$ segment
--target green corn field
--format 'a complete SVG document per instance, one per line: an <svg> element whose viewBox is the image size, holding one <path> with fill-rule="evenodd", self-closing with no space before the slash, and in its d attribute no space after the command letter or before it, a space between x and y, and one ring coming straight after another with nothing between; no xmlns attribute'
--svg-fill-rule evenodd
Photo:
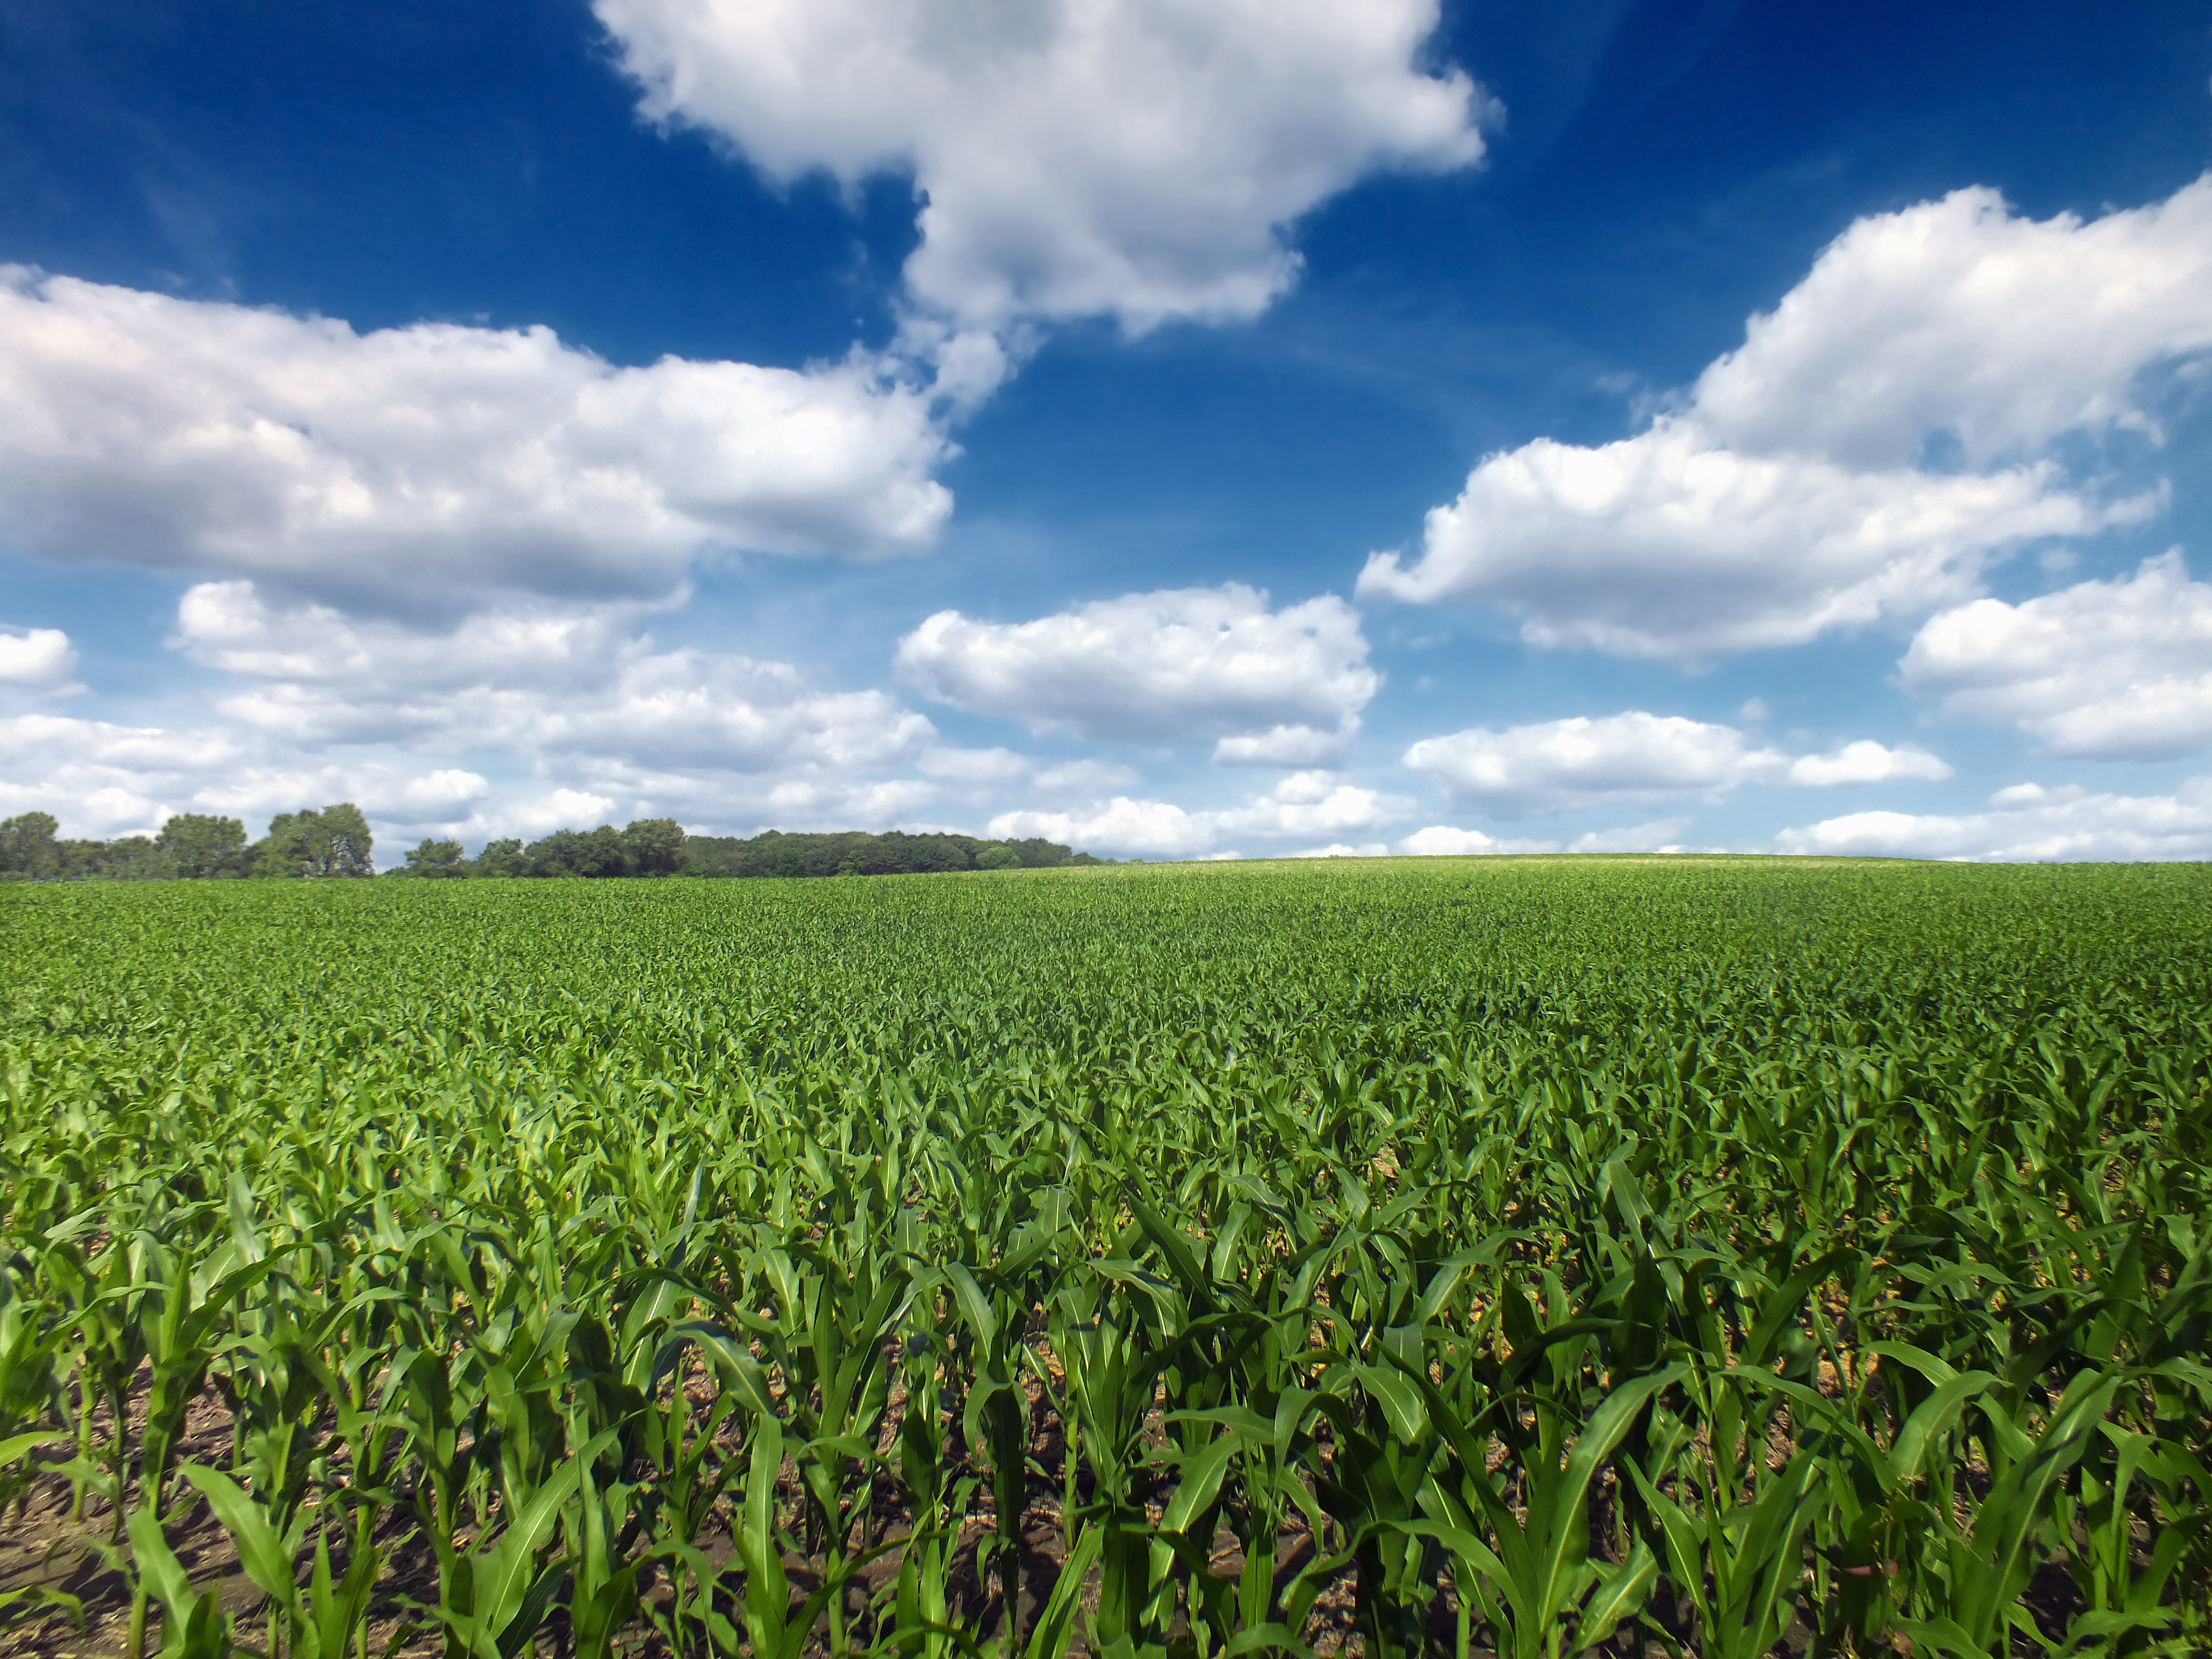
<svg viewBox="0 0 2212 1659"><path fill-rule="evenodd" d="M1024 871L883 880L222 884L0 887L0 1649L148 1659L882 1655L927 1659L1288 1654L2141 1656L2212 1652L2212 870L1657 860L1427 861Z"/></svg>

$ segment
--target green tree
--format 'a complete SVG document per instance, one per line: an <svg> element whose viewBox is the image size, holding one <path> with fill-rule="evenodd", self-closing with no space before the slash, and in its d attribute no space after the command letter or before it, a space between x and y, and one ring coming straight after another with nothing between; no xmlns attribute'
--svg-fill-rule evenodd
<svg viewBox="0 0 2212 1659"><path fill-rule="evenodd" d="M990 845L984 848L975 854L975 862L979 870L997 870L1019 867L1022 863L1021 855L1012 848L1003 845Z"/></svg>
<svg viewBox="0 0 2212 1659"><path fill-rule="evenodd" d="M578 873L586 877L601 878L620 877L630 872L628 850L621 832L605 823L577 837L574 866Z"/></svg>
<svg viewBox="0 0 2212 1659"><path fill-rule="evenodd" d="M203 878L240 873L247 840L242 822L239 819L210 815L177 814L166 820L155 842L170 858L178 878Z"/></svg>
<svg viewBox="0 0 2212 1659"><path fill-rule="evenodd" d="M464 860L464 848L458 841L441 841L427 838L405 854L407 874L416 877L448 878L464 877L468 873Z"/></svg>
<svg viewBox="0 0 2212 1659"><path fill-rule="evenodd" d="M1053 867L1068 865L1101 862L1091 854L1073 853L1069 847L1038 836L1008 841L1006 845L1015 853L1024 867Z"/></svg>
<svg viewBox="0 0 2212 1659"><path fill-rule="evenodd" d="M255 856L253 875L262 879L295 879L307 876L307 842L311 827L302 820L314 820L319 816L309 810L296 813L277 814L272 818L268 833L251 848Z"/></svg>
<svg viewBox="0 0 2212 1659"><path fill-rule="evenodd" d="M531 844L524 854L526 873L534 877L574 876L582 872L577 868L582 838L577 831L562 828Z"/></svg>
<svg viewBox="0 0 2212 1659"><path fill-rule="evenodd" d="M175 878L176 862L155 838L139 836L122 837L104 844L94 842L71 842L72 861L85 876L103 880L165 880Z"/></svg>
<svg viewBox="0 0 2212 1659"><path fill-rule="evenodd" d="M515 877L527 873L527 864L521 841L518 837L488 842L475 863L474 874L486 878Z"/></svg>
<svg viewBox="0 0 2212 1659"><path fill-rule="evenodd" d="M848 866L868 876L975 869L994 846L1010 852L1021 867L1048 867L1110 862L1037 837L994 842L951 833L918 835L893 830L878 836L859 831L793 834L769 830L750 840L688 835L682 844L681 867L690 874L712 877L824 876L842 872Z"/></svg>
<svg viewBox="0 0 2212 1659"><path fill-rule="evenodd" d="M52 876L60 873L64 854L57 837L58 822L48 813L33 811L0 822L0 874L32 878Z"/></svg>
<svg viewBox="0 0 2212 1659"><path fill-rule="evenodd" d="M65 880L91 879L101 875L103 862L108 849L107 843L91 839L69 838L58 842L58 858L47 873Z"/></svg>
<svg viewBox="0 0 2212 1659"><path fill-rule="evenodd" d="M261 855L255 874L283 878L374 876L373 839L364 817L353 803L337 803L320 810L276 815L258 849Z"/></svg>
<svg viewBox="0 0 2212 1659"><path fill-rule="evenodd" d="M526 856L527 874L545 877L574 876L590 878L619 877L629 873L630 863L624 836L610 825L601 825L586 833L565 829L554 831L530 847Z"/></svg>
<svg viewBox="0 0 2212 1659"><path fill-rule="evenodd" d="M328 876L368 877L375 873L373 858L373 836L362 812L352 803L341 803L324 808L321 816L325 840L325 866L321 873Z"/></svg>
<svg viewBox="0 0 2212 1659"><path fill-rule="evenodd" d="M685 836L680 823L672 817L631 822L621 834L629 872L640 875L663 875L673 873L682 863Z"/></svg>

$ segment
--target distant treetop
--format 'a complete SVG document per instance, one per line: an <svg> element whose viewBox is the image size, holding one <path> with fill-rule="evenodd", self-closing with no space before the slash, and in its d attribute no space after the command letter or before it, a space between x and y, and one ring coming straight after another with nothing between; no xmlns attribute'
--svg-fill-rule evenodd
<svg viewBox="0 0 2212 1659"><path fill-rule="evenodd" d="M384 874L417 878L693 876L722 878L805 878L1005 870L1112 863L1041 838L993 841L957 834L849 831L794 834L772 830L748 838L688 836L674 818L657 818L583 830L561 829L527 846L519 838L491 841L472 859L459 841L425 839ZM0 822L0 879L84 879L327 878L374 876L372 835L363 813L349 802L276 815L264 839L249 843L240 819L193 814L173 815L156 836L127 836L111 842L60 839L56 818L34 811Z"/></svg>
<svg viewBox="0 0 2212 1659"><path fill-rule="evenodd" d="M125 836L111 842L59 838L58 821L46 813L32 812L0 822L0 879L154 879L354 878L374 875L372 835L362 810L350 802L276 815L264 839L249 844L241 820L217 816L179 813L167 819L156 836Z"/></svg>
<svg viewBox="0 0 2212 1659"><path fill-rule="evenodd" d="M407 854L407 874L433 877L610 877L679 874L714 878L822 878L1062 866L1111 863L1040 838L996 842L957 834L847 831L797 834L770 830L750 838L686 836L673 819L635 821L620 832L605 824L588 831L557 830L526 848L519 840L493 841L476 860L465 859L458 842L427 841Z"/></svg>

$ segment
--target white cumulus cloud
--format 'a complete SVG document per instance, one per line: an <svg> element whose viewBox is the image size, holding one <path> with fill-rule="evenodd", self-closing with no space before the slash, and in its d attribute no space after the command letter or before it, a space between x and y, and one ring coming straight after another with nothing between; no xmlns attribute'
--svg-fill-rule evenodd
<svg viewBox="0 0 2212 1659"><path fill-rule="evenodd" d="M505 823L524 835L540 836L560 829L592 826L606 821L615 812L617 802L611 797L572 788L563 787L515 802L507 809Z"/></svg>
<svg viewBox="0 0 2212 1659"><path fill-rule="evenodd" d="M440 824L468 816L490 792L486 779L461 767L404 764L378 758L331 759L306 756L218 727L177 730L49 716L27 716L0 721L0 750L9 757L7 773L0 781L0 817L39 809L60 819L64 835L102 838L155 832L169 817L182 811L240 817L258 835L271 814L348 799L362 807L380 835L395 826Z"/></svg>
<svg viewBox="0 0 2212 1659"><path fill-rule="evenodd" d="M2057 469L2046 464L1981 475L1936 476L1899 468L1862 473L1818 459L1748 457L1716 443L1692 418L1665 418L1643 434L1592 449L1543 440L1483 461L1455 501L1429 512L1422 555L1409 567L1395 552L1372 555L1359 580L1360 596L1423 603L1463 598L1487 599L1522 618L1522 637L1540 647L1589 647L1625 657L1705 660L1755 648L1802 643L1823 633L1969 596L1988 556L2033 538L2085 532L2147 513L2141 500L2101 507L2057 487Z"/></svg>
<svg viewBox="0 0 2212 1659"><path fill-rule="evenodd" d="M1170 802L1120 796L1078 811L1013 811L991 818L985 832L993 838L1021 838L1040 836L1083 848L1127 855L1182 857L1209 852L1216 844L1215 830L1203 817Z"/></svg>
<svg viewBox="0 0 2212 1659"><path fill-rule="evenodd" d="M1307 838L1368 830L1402 819L1415 805L1408 799L1347 783L1328 771L1310 770L1292 775L1238 806L1193 811L1173 803L1121 794L1075 809L1051 811L1024 810L1005 812L991 819L987 832L995 837L1040 836L1093 850L1139 855L1189 857L1212 853L1231 837Z"/></svg>
<svg viewBox="0 0 2212 1659"><path fill-rule="evenodd" d="M424 836L467 842L666 815L700 832L749 834L759 829L969 827L995 812L993 834L1048 834L1089 848L1173 855L1216 849L1230 834L1307 840L1357 831L1401 817L1412 803L1312 769L1293 773L1235 805L1200 811L1137 797L1139 773L1098 756L1047 759L1004 749L944 744L929 720L884 690L821 688L789 665L696 648L663 649L641 628L650 607L518 601L433 625L266 596L250 580L196 584L181 599L172 646L218 678L210 696L221 723L188 730L26 716L0 725L0 812L52 811L74 836L149 832L173 811L224 811L258 829L271 812L349 799L365 809L387 862Z"/></svg>
<svg viewBox="0 0 2212 1659"><path fill-rule="evenodd" d="M1481 831L1446 825L1426 826L1400 840L1395 849L1401 854L1414 856L1490 856L1515 854L1553 853L1560 849L1557 841L1494 837Z"/></svg>
<svg viewBox="0 0 2212 1659"><path fill-rule="evenodd" d="M665 650L636 628L638 608L529 605L479 611L436 628L269 599L247 580L197 584L181 600L173 645L220 677L212 700L222 723L184 731L25 716L0 731L0 807L52 811L71 835L150 831L171 811L219 811L247 818L343 799L362 805L387 853L427 834L470 841L666 815L711 833L750 833L761 827L879 829L987 810L997 785L1035 773L1036 763L1007 751L947 749L927 719L881 690L837 691L815 686L789 665L692 648Z"/></svg>
<svg viewBox="0 0 2212 1659"><path fill-rule="evenodd" d="M1480 159L1486 100L1462 72L1425 73L1416 58L1438 20L1437 0L594 0L653 118L690 123L720 135L777 180L824 169L849 187L875 173L912 171L921 239L904 273L915 299L963 329L999 330L1021 319L1111 315L1133 332L1173 319L1249 319L1291 283L1297 267L1281 228L1376 167L1455 168Z"/></svg>
<svg viewBox="0 0 2212 1659"><path fill-rule="evenodd" d="M1908 743L1893 748L1870 739L1850 742L1829 753L1791 757L1729 726L1631 710L1607 717L1577 717L1494 730L1481 726L1417 742L1406 750L1401 763L1438 781L1449 795L1498 817L1518 817L1630 801L1698 796L1711 799L1749 782L1781 782L1814 787L1950 777L1952 769L1936 756ZM1447 852L1455 836L1473 836L1468 851L1492 850L1480 833L1437 826L1431 841L1407 850ZM1670 836L1688 821L1668 820L1643 828ZM1577 844L1568 850L1639 850ZM1516 849L1540 850L1534 843L1514 843Z"/></svg>
<svg viewBox="0 0 2212 1659"><path fill-rule="evenodd" d="M881 364L862 358L804 371L667 358L646 368L618 368L563 343L550 331L423 324L359 334L342 321L173 298L4 266L0 283L0 529L16 547L58 561L100 559L260 580L353 609L453 611L501 595L663 597L678 590L689 562L706 549L883 556L927 547L951 511L951 495L931 474L952 453L925 392L887 380Z"/></svg>
<svg viewBox="0 0 2212 1659"><path fill-rule="evenodd" d="M1271 837L1338 834L1392 822L1414 809L1411 800L1344 782L1325 771L1310 770L1291 775L1247 805L1215 811L1206 816L1219 834Z"/></svg>
<svg viewBox="0 0 2212 1659"><path fill-rule="evenodd" d="M81 691L84 689L74 678L79 659L66 634L59 629L34 628L19 632L0 631L0 684L52 695Z"/></svg>
<svg viewBox="0 0 2212 1659"><path fill-rule="evenodd" d="M1690 825L1689 818L1668 817L1607 830L1589 832L1576 838L1566 849L1572 854L1624 854L1699 850L1681 846L1678 837Z"/></svg>
<svg viewBox="0 0 2212 1659"><path fill-rule="evenodd" d="M470 842L668 815L706 832L749 834L757 829L884 828L914 822L940 803L942 787L892 765L878 770L812 763L803 747L775 768L746 771L708 765L667 766L638 763L623 751L539 751L520 777L489 778L445 750L353 745L313 749L238 727L138 727L44 715L1 720L0 817L37 809L54 815L66 835L104 837L153 832L174 812L210 812L240 817L257 836L273 813L349 799L363 808L376 836L380 864L393 863L423 836Z"/></svg>
<svg viewBox="0 0 2212 1659"><path fill-rule="evenodd" d="M2136 399L2137 377L2149 364L2212 348L2212 176L2186 185L2166 201L2085 221L2066 213L2041 222L2014 216L1996 191L1969 187L1924 205L1857 221L1820 256L1810 274L1770 313L1752 319L1744 345L1707 368L1692 400L1700 420L1721 441L1746 453L1817 454L1849 466L1878 469L1907 463L1929 433L1949 433L1974 464L2037 447L2065 431L2149 424Z"/></svg>
<svg viewBox="0 0 2212 1659"><path fill-rule="evenodd" d="M2016 605L1987 598L1937 615L1921 628L1899 665L1907 689L1940 700L1943 713L1961 719L2015 723L2039 738L2050 754L2101 759L2150 758L2185 755L2212 744L2212 584L2190 580L2179 550L2146 561L2130 578L2086 582Z"/></svg>
<svg viewBox="0 0 2212 1659"><path fill-rule="evenodd" d="M1023 623L989 623L950 610L933 614L899 643L896 661L901 678L924 695L967 711L1016 720L1033 732L1063 731L1090 738L1167 742L1239 738L1218 757L1249 763L1295 764L1329 757L1380 684L1355 611L1332 594L1271 611L1266 592L1233 583L1217 589L1187 589L1127 595Z"/></svg>
<svg viewBox="0 0 2212 1659"><path fill-rule="evenodd" d="M2156 204L2087 222L2068 215L2039 222L2014 216L1994 192L1978 188L1853 224L1771 313L1751 319L1744 345L1712 363L1690 391L1640 434L1592 448L1543 439L1480 463L1457 501L1430 513L1419 556L1372 555L1359 593L1416 602L1481 599L1519 617L1530 642L1698 662L1970 599L1988 562L2025 541L2140 521L2161 506L2161 490L2117 500L2070 479L2045 447L2065 434L2130 428L2155 441L2156 424L2140 397L2145 371L2212 348L2212 177Z"/></svg>
<svg viewBox="0 0 2212 1659"><path fill-rule="evenodd" d="M637 767L764 772L801 765L825 771L863 771L915 756L935 738L929 720L877 690L832 694L811 689L790 665L693 649L660 651L606 610L480 611L449 630L419 630L395 623L352 618L323 606L273 607L246 581L198 584L180 602L177 641L197 660L245 683L218 704L227 714L263 732L301 744L409 740L422 745L603 756Z"/></svg>
<svg viewBox="0 0 2212 1659"><path fill-rule="evenodd" d="M1438 781L1449 794L1498 817L1522 817L1629 800L1723 793L1754 778L1771 778L1786 770L1789 759L1775 749L1753 746L1742 732L1730 726L1632 711L1604 718L1577 717L1497 730L1480 727L1417 742L1404 753L1403 764Z"/></svg>
<svg viewBox="0 0 2212 1659"><path fill-rule="evenodd" d="M1220 738L1213 746L1212 759L1218 764L1240 766L1311 767L1328 764L1341 757L1359 725L1356 716L1346 715L1336 728L1325 729L1306 725L1278 724L1266 732Z"/></svg>
<svg viewBox="0 0 2212 1659"><path fill-rule="evenodd" d="M1899 781L1942 781L1953 775L1953 769L1938 757L1909 743L1891 748L1872 740L1856 740L1828 753L1802 756L1790 763L1786 774L1787 781L1796 786L1819 787L1867 784Z"/></svg>
<svg viewBox="0 0 2212 1659"><path fill-rule="evenodd" d="M1953 815L1917 815L1893 811L1869 811L1847 815L1784 832L1776 839L1777 851L1805 854L1871 855L1990 861L2202 860L2212 856L2212 776L2189 779L2168 796L2125 796L2071 787L2051 788L2030 783L1999 791L1982 812Z"/></svg>
<svg viewBox="0 0 2212 1659"><path fill-rule="evenodd" d="M885 691L817 687L790 665L696 648L662 649L642 628L651 607L518 601L439 624L351 614L327 605L271 598L245 580L198 583L181 599L172 646L218 678L210 696L222 723L191 731L25 718L0 731L0 808L52 811L72 835L151 831L172 811L226 811L257 827L271 812L344 799L362 805L388 858L424 836L483 840L665 815L707 834L785 829L967 827L997 811L1003 833L1074 835L1076 845L1157 854L1210 849L1233 830L1271 839L1329 836L1394 817L1411 804L1318 771L1297 772L1231 808L1197 812L1132 796L1142 780L1132 768L1095 756L1046 760L1006 749L944 744L929 720Z"/></svg>

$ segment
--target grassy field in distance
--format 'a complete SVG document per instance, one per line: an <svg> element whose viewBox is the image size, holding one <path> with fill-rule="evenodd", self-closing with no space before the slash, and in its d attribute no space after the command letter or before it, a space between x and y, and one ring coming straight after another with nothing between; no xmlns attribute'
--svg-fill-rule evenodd
<svg viewBox="0 0 2212 1659"><path fill-rule="evenodd" d="M1285 862L798 880L0 885L0 1645L11 1652L372 1659L385 1653L958 1656L1411 1654L2188 1654L2212 1648L2211 868L1570 858Z"/></svg>

